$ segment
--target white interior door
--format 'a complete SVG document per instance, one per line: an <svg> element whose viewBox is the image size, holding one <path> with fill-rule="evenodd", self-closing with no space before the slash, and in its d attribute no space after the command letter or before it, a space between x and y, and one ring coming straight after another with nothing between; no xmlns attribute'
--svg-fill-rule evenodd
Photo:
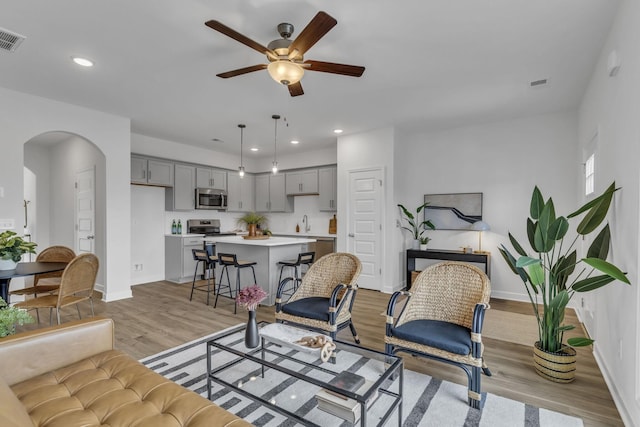
<svg viewBox="0 0 640 427"><path fill-rule="evenodd" d="M75 250L77 254L86 253L95 253L95 167L90 168L76 173L75 194L75 208L76 213L75 218Z"/></svg>
<svg viewBox="0 0 640 427"><path fill-rule="evenodd" d="M382 233L382 169L372 169L371 170L353 171L349 172L349 193L347 241L348 252L357 256L362 264L362 268L358 283L360 287L377 290L382 290L382 251L381 247Z"/></svg>

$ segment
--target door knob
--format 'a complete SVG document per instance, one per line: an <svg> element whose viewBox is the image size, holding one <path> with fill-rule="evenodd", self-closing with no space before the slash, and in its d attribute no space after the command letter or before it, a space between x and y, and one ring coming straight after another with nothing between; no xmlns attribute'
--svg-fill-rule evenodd
<svg viewBox="0 0 640 427"><path fill-rule="evenodd" d="M93 235L88 235L90 236L85 237L90 240L94 239L95 236Z"/></svg>
<svg viewBox="0 0 640 427"><path fill-rule="evenodd" d="M355 237L354 233L349 233L348 236L351 237Z"/></svg>

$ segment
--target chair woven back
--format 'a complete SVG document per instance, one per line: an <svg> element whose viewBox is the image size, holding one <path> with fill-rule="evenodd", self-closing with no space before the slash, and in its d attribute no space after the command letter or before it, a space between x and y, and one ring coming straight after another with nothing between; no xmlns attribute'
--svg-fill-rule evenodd
<svg viewBox="0 0 640 427"><path fill-rule="evenodd" d="M330 297L332 291L338 284L342 283L346 285L355 285L361 270L361 263L357 257L348 253L331 253L324 256L311 265L304 276L300 285L296 291L289 300L289 302L303 298L314 297Z"/></svg>
<svg viewBox="0 0 640 427"><path fill-rule="evenodd" d="M75 258L75 254L73 250L65 246L50 246L41 251L36 258L36 262L64 262L68 263ZM61 271L46 273L34 275L34 286L36 286L39 280L44 278L61 277L63 272Z"/></svg>
<svg viewBox="0 0 640 427"><path fill-rule="evenodd" d="M81 293L85 296L91 295L93 291L99 266L99 259L93 254L87 252L76 257L68 264L63 273L60 286L58 293L58 298L60 302L66 296L72 295L77 293Z"/></svg>
<svg viewBox="0 0 640 427"><path fill-rule="evenodd" d="M459 262L442 262L431 266L418 275L410 290L412 295L399 318L397 325L418 319L438 320L457 324L471 329L474 309L477 303L489 304L490 294L490 282L485 273L473 265Z"/></svg>

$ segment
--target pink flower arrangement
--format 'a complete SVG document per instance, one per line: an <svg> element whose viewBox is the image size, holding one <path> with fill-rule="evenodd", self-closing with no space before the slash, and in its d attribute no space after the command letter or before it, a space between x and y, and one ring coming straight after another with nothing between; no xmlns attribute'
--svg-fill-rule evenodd
<svg viewBox="0 0 640 427"><path fill-rule="evenodd" d="M260 302L266 298L267 294L261 287L256 284L249 287L244 288L240 290L236 298L236 302L240 305L246 308L247 310L252 311L256 309Z"/></svg>

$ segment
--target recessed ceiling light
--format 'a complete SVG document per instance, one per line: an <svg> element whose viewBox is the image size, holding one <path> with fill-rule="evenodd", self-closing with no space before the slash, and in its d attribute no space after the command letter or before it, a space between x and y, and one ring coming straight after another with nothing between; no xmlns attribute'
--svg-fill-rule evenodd
<svg viewBox="0 0 640 427"><path fill-rule="evenodd" d="M86 58L74 56L72 58L73 62L77 64L78 65L85 67L92 67L94 64L94 62Z"/></svg>
<svg viewBox="0 0 640 427"><path fill-rule="evenodd" d="M334 129L334 131L332 131L336 134L340 134L344 132L343 131L342 129Z"/></svg>
<svg viewBox="0 0 640 427"><path fill-rule="evenodd" d="M249 149L254 152L260 151L259 150L259 148L255 147Z"/></svg>
<svg viewBox="0 0 640 427"><path fill-rule="evenodd" d="M297 145L295 144L299 144L299 141L297 140L292 140L291 143L292 144Z"/></svg>

